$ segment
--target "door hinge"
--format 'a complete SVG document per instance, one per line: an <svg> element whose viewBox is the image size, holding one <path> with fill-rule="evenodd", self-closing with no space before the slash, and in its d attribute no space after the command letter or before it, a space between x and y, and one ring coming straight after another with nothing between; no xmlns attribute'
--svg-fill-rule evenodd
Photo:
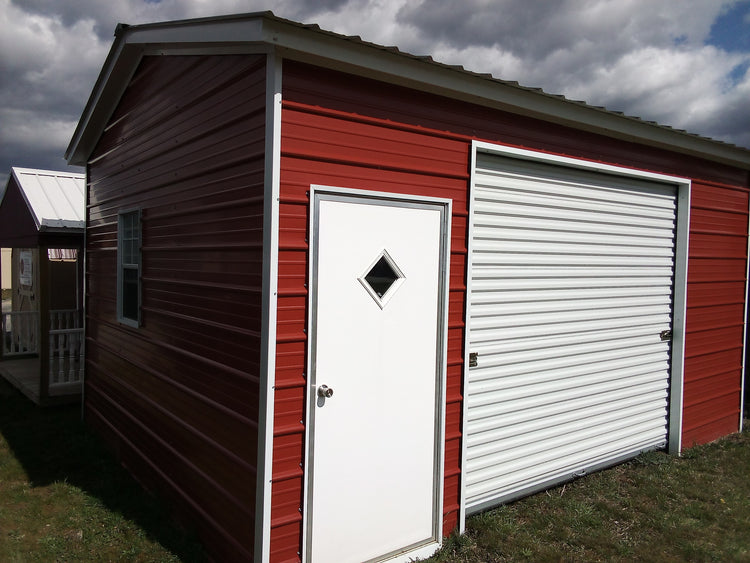
<svg viewBox="0 0 750 563"><path fill-rule="evenodd" d="M477 358L478 360L478 353L472 351L469 355L469 367L477 367L478 363Z"/></svg>

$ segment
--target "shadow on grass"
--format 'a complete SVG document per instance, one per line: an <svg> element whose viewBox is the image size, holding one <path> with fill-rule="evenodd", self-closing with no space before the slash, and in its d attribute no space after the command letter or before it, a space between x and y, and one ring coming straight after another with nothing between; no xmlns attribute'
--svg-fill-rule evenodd
<svg viewBox="0 0 750 563"><path fill-rule="evenodd" d="M205 557L201 547L193 535L178 526L164 505L144 491L139 485L115 460L96 435L82 423L80 404L46 408L37 407L0 376L0 431L27 474L32 487L41 487L57 482L65 482L78 488L101 502L108 510L118 513L135 523L150 537L183 561L204 562Z"/></svg>

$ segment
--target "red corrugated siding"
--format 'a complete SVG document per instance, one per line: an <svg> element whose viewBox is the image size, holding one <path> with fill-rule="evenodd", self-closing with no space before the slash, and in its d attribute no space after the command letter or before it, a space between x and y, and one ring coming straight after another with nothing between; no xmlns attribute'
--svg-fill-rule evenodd
<svg viewBox="0 0 750 563"><path fill-rule="evenodd" d="M743 335L748 219L748 191L696 180L693 184L688 275L688 305L686 325L686 350L684 386L683 441L685 446L707 442L737 430L739 426L743 353Z"/></svg>
<svg viewBox="0 0 750 563"><path fill-rule="evenodd" d="M272 561L298 561L301 541L304 433L304 410L306 351L306 303L308 195L312 183L380 191L452 198L453 202L449 326L446 450L445 532L449 532L456 527L459 505L459 490L461 399L460 393L463 337L464 280L466 259L467 191L469 148L466 143L438 134L397 129L386 122L356 119L346 114L322 111L290 101L284 105L282 123L282 161L280 218L279 301L273 501L272 508Z"/></svg>
<svg viewBox="0 0 750 563"><path fill-rule="evenodd" d="M218 560L251 559L254 547L255 489L258 442L265 125L265 56L174 57L145 57L90 161L87 254L87 346L86 419L111 442L121 460L144 484L169 497L197 528L209 552ZM115 315L117 210L134 207L142 210L142 327L134 329L118 324Z"/></svg>
<svg viewBox="0 0 750 563"><path fill-rule="evenodd" d="M687 441L703 441L736 430L739 377L737 366L742 339L740 306L744 299L748 172L662 150L569 129L563 126L493 110L297 62L285 61L281 192L278 380L304 389L307 250L306 235L309 185L316 184L447 197L454 199L451 276L444 532L451 532L457 524L459 504L461 380L463 349L469 151L472 138L702 180L694 183L693 208L699 216L691 227L688 350L685 398L688 402L702 393L701 378L718 393L701 408L686 408L685 425L697 424L703 431L686 435ZM304 436L304 405L286 401L277 415L274 492L284 483L284 501L274 498L272 510L272 556L296 562L301 545L301 524ZM717 244L722 251L704 257ZM708 364L720 372L705 369Z"/></svg>

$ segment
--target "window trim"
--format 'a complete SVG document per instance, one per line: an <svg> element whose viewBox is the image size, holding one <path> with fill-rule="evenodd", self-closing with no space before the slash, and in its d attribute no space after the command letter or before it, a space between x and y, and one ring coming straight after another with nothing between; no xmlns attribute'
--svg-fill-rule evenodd
<svg viewBox="0 0 750 563"><path fill-rule="evenodd" d="M117 233L117 321L122 324L136 328L141 327L141 289L142 285L141 280L142 254L141 246L142 238L142 214L140 208L131 208L118 211ZM126 317L123 312L124 300L124 273L126 269L137 271L137 318ZM125 217L135 216L135 223L136 231L135 236L132 240L136 240L136 263L123 264L125 254L123 244L125 240L124 233Z"/></svg>

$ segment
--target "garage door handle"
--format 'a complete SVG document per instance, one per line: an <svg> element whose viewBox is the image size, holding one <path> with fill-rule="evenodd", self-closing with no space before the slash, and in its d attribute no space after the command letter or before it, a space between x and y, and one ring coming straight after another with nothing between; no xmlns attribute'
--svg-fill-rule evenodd
<svg viewBox="0 0 750 563"><path fill-rule="evenodd" d="M322 386L318 387L317 393L319 397L324 398L331 398L333 394L333 389L328 387L327 385L320 385Z"/></svg>
<svg viewBox="0 0 750 563"><path fill-rule="evenodd" d="M665 331L661 331L660 336L661 341L668 341L672 340L673 334L672 330L663 330Z"/></svg>

